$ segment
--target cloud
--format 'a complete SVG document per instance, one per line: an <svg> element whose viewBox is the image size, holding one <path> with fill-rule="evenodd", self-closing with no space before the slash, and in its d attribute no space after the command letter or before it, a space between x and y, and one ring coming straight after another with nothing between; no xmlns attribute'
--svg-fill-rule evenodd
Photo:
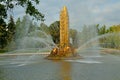
<svg viewBox="0 0 120 80"><path fill-rule="evenodd" d="M116 24L120 24L119 22L120 20L119 14L120 12L120 1L118 0L40 0L40 5L36 6L39 10L41 12L45 14L45 19L46 19L45 23L48 25L49 25L53 22L57 20L59 20L59 15L61 8L65 5L67 6L69 14L70 20L70 27L72 28L76 28L76 29L80 28L81 29L84 24L88 25L95 24L108 25L108 26ZM18 9L20 10L16 10L16 16L18 16L23 15L23 11L25 10L22 9Z"/></svg>
<svg viewBox="0 0 120 80"><path fill-rule="evenodd" d="M100 24L104 25L105 24L109 26L111 25L118 24L119 24L120 18L120 17L118 17L120 12L120 8L119 10L120 5L120 1L116 0L117 1L109 0L88 0L84 1L78 1L75 5L75 2L70 3L72 4L72 7L69 8L71 8L75 11L69 11L72 13L70 13L72 17L72 21L71 19L72 25L71 23L72 27L76 26L74 27L77 28L77 29L84 25L84 24L88 25L95 24Z"/></svg>

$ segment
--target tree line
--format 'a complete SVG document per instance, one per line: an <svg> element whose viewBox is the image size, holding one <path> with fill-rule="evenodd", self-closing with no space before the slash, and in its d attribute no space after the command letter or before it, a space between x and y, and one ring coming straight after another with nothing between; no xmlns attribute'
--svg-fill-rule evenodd
<svg viewBox="0 0 120 80"><path fill-rule="evenodd" d="M15 41L16 38L20 38L20 36L24 36L26 34L19 32L21 31L25 29L26 29L25 23L26 25L25 21L28 21L26 20L25 19L25 15L21 21L19 17L16 22L15 22L13 17L11 16L9 20L8 24L5 24L5 22L1 23L0 30L0 49L5 49L11 42L12 41L16 42ZM99 41L102 47L115 48L120 48L120 39L119 37L120 35L118 34L120 30L120 25L114 25L110 27L107 28L106 25L101 26L98 24L96 25L95 25L98 36L113 33L110 35L106 36L99 39ZM33 21L32 21L28 19L29 25L30 23L28 33L32 31L35 31L37 28L37 30L41 30L45 32L46 34L51 35L52 39L55 44L59 44L60 38L60 31L59 33L60 25L60 21L56 21L52 23L48 26L43 22L42 21L40 25L38 25L34 24ZM85 29L88 27L84 26L82 32L75 29L71 29L70 27L69 31L70 35L70 39L71 43L75 46L73 47L79 47L77 46L81 43L78 40L78 36L82 37L82 35L83 34L87 34L85 35L83 37L86 36L87 39L86 40L89 40L90 39L90 35L94 35L93 36L93 37L97 36L93 33L92 34L93 28L89 27L87 28L89 29ZM91 30L91 34L89 32L87 35L88 30L90 32ZM18 27L20 24L21 26L18 29ZM85 40L84 38L84 43L85 41Z"/></svg>
<svg viewBox="0 0 120 80"><path fill-rule="evenodd" d="M104 36L98 40L100 41L102 47L109 48L113 48L120 49L120 24L116 25L114 25L107 28L104 24L101 28L99 25L96 26L98 31L98 34L102 36Z"/></svg>
<svg viewBox="0 0 120 80"><path fill-rule="evenodd" d="M13 9L18 6L20 7L20 6L24 8L25 9L25 13L30 15L31 16L33 17L31 18L42 21L46 20L44 18L44 14L43 14L34 6L37 5L41 2L38 0L0 0L0 49L2 49L6 47L14 37L13 36L15 33L15 25L16 25L11 15L10 18L9 22L5 21L8 19L9 15L8 13L11 12L13 12Z"/></svg>
<svg viewBox="0 0 120 80"><path fill-rule="evenodd" d="M30 33L30 32L34 32L36 30L40 30L44 32L48 35L51 35L52 39L55 44L59 44L60 38L59 39L60 35L60 31L59 33L60 25L60 21L56 21L51 24L48 26L43 22L42 21L40 25L35 24L34 22L28 19L27 20L25 19L26 17L25 15L21 21L19 17L16 22L14 20L12 16L11 16L7 25L4 26L6 27L5 30L1 24L0 29L0 49L3 49L8 47L8 46L11 42L12 40L15 44L15 39L20 38L22 38L22 36L26 36L28 34L26 33L25 35L25 31L22 30L24 30L28 27L24 25L29 24L30 24L27 32ZM77 30L73 29L70 29L70 36L74 42L76 34L77 34ZM25 22L27 21L30 23Z"/></svg>

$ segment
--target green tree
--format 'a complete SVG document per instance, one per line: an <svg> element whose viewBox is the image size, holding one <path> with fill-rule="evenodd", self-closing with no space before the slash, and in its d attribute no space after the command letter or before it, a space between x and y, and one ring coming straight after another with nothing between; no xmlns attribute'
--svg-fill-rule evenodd
<svg viewBox="0 0 120 80"><path fill-rule="evenodd" d="M35 23L34 25L33 22L31 19L29 29L28 28L28 33L35 31L36 27Z"/></svg>
<svg viewBox="0 0 120 80"><path fill-rule="evenodd" d="M52 23L49 27L50 34L52 37L53 41L57 44L58 44L60 40L59 36L60 38L60 30L59 32L60 25L60 21L56 21Z"/></svg>
<svg viewBox="0 0 120 80"><path fill-rule="evenodd" d="M25 15L21 21L20 20L19 18L18 20L15 27L16 27L15 33L15 37L16 39L20 39L25 36L29 33L29 28L32 22L29 17L30 16Z"/></svg>
<svg viewBox="0 0 120 80"><path fill-rule="evenodd" d="M108 32L120 32L120 24L118 25L114 25L108 28L107 31Z"/></svg>
<svg viewBox="0 0 120 80"><path fill-rule="evenodd" d="M14 33L15 33L14 30L15 27L12 25L14 25L11 17L11 23L10 21L7 28L7 26L5 20L6 18L7 20L8 15L8 11L10 11L14 9L14 7L19 6L23 7L25 10L26 14L28 14L34 18L32 19L36 19L39 20L44 21L44 16L41 12L37 11L39 10L35 8L35 5L38 5L40 1L38 0L0 0L0 48L4 48L7 44L12 38Z"/></svg>
<svg viewBox="0 0 120 80"><path fill-rule="evenodd" d="M12 41L14 37L15 31L15 25L14 20L12 16L10 16L10 18L7 29L7 37L8 43Z"/></svg>
<svg viewBox="0 0 120 80"><path fill-rule="evenodd" d="M49 28L45 23L41 23L39 29L45 32L45 33L49 34Z"/></svg>
<svg viewBox="0 0 120 80"><path fill-rule="evenodd" d="M21 6L27 10L25 11L27 15L28 13L31 17L32 16L38 20L44 21L44 16L41 12L37 11L39 10L35 8L34 4L35 2L35 5L38 5L40 1L38 0L0 0L0 18L4 19L7 18L7 12L12 9L16 6Z"/></svg>
<svg viewBox="0 0 120 80"><path fill-rule="evenodd" d="M105 47L111 48L115 48L120 49L120 33L119 35L120 29L120 25L114 25L112 26L107 29L107 33L110 34L108 33L112 34L108 36L104 39L104 43L106 43Z"/></svg>
<svg viewBox="0 0 120 80"><path fill-rule="evenodd" d="M21 22L20 18L18 18L15 24L15 27L19 26L21 23Z"/></svg>
<svg viewBox="0 0 120 80"><path fill-rule="evenodd" d="M0 48L4 49L3 48L7 45L7 39L6 41L7 38L6 37L7 33L6 28L7 30L6 25L6 24L4 20L5 19L0 18Z"/></svg>
<svg viewBox="0 0 120 80"><path fill-rule="evenodd" d="M107 33L106 25L103 25L99 30L98 34L99 32L99 36L100 35Z"/></svg>
<svg viewBox="0 0 120 80"><path fill-rule="evenodd" d="M96 29L99 35L99 24L94 25L96 26Z"/></svg>

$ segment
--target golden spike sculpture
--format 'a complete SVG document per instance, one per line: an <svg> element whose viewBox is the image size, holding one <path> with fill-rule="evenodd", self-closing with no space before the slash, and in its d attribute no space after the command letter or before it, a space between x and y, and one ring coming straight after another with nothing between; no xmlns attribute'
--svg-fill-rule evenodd
<svg viewBox="0 0 120 80"><path fill-rule="evenodd" d="M69 19L68 12L66 7L65 5L61 11L60 16L60 47L68 47L69 45Z"/></svg>
<svg viewBox="0 0 120 80"><path fill-rule="evenodd" d="M73 49L71 45L70 47L69 34L69 18L67 8L68 7L64 6L61 11L60 14L60 42L58 47L56 49L56 47L52 50L50 54L47 58L50 59L63 59L67 57L71 57L76 55L75 54L74 47Z"/></svg>

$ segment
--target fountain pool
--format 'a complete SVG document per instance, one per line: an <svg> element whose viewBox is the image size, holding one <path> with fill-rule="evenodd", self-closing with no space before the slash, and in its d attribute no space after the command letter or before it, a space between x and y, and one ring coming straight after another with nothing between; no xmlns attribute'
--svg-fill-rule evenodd
<svg viewBox="0 0 120 80"><path fill-rule="evenodd" d="M34 54L33 52L34 55L22 55L16 56L18 55L10 56L0 56L0 80L97 80L119 80L120 78L120 69L119 71L120 65L120 56L118 56L107 54L102 54L98 57L99 56L90 57L88 56L83 59L75 60L47 60L43 58L47 55L38 54Z"/></svg>

